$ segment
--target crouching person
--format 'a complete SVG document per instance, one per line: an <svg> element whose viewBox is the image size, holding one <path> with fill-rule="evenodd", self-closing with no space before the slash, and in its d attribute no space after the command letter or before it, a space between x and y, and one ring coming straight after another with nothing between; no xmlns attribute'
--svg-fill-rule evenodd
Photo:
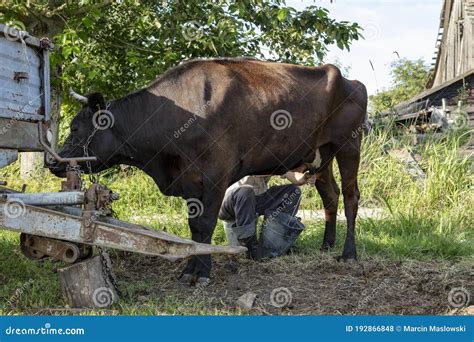
<svg viewBox="0 0 474 342"><path fill-rule="evenodd" d="M293 244L304 228L304 226L296 216L301 198L301 192L299 185L314 183L315 177L309 174L291 170L284 175L292 184L275 186L268 188L267 183L271 177L265 176L248 176L233 184L227 190L219 214L219 218L224 221L224 228L229 245L240 245L248 248L247 257L257 260L267 257L275 257L285 254ZM261 230L260 239L257 238L256 222L260 215L264 215L263 225Z"/></svg>

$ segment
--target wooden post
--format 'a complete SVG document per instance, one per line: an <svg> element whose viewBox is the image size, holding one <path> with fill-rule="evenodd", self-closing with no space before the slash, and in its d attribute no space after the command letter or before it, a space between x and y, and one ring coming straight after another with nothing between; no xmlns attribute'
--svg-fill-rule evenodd
<svg viewBox="0 0 474 342"><path fill-rule="evenodd" d="M24 152L20 154L20 175L21 179L28 179L37 176L41 175L41 172L43 172L44 158L44 152Z"/></svg>
<svg viewBox="0 0 474 342"><path fill-rule="evenodd" d="M108 279L104 279L104 275L103 268L100 256L96 256L81 262L58 270L63 296L71 308L105 308L110 306L117 301L118 295ZM109 258L105 255L109 268L111 267Z"/></svg>

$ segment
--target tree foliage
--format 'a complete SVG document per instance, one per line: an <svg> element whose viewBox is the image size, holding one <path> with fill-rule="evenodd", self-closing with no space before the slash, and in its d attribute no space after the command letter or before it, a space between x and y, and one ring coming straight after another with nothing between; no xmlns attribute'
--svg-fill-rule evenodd
<svg viewBox="0 0 474 342"><path fill-rule="evenodd" d="M330 18L328 10L318 6L310 6L300 11L286 5L284 0L242 0L238 1L224 0L205 1L193 0L142 0L101 1L95 0L63 1L50 0L10 1L2 0L0 4L0 11L4 21L12 21L37 35L48 35L54 37L55 48L51 60L53 68L61 65L62 73L52 80L67 90L71 87L81 92L100 91L111 97L116 97L144 86L165 70L184 60L197 57L246 56L310 65L318 64L324 59L328 45L335 44L342 49L348 49L352 41L360 38L360 28L358 24L344 21L339 22Z"/></svg>
<svg viewBox="0 0 474 342"><path fill-rule="evenodd" d="M0 0L0 21L17 27L39 37L46 36L52 39L55 47L51 54L51 74L53 121L58 123L61 109L61 125L66 126L80 105L68 97L61 99L62 90L74 89L81 93L96 91L102 92L107 99L116 98L145 86L166 70L184 60L200 57L245 56L309 65L321 64L330 45L335 44L341 49L349 49L351 43L361 37L361 27L356 23L333 20L327 9L313 5L299 11L286 5L284 0L76 0ZM60 128L59 132L68 131Z"/></svg>
<svg viewBox="0 0 474 342"><path fill-rule="evenodd" d="M392 84L391 88L382 91L374 95L370 96L371 107L374 112L377 113L383 112L402 102L411 98L424 90L429 74L429 68L422 59L415 60L399 59L391 64L391 70Z"/></svg>

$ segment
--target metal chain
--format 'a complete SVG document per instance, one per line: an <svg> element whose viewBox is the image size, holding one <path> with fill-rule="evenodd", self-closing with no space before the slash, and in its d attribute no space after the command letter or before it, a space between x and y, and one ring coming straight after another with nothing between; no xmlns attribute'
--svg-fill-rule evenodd
<svg viewBox="0 0 474 342"><path fill-rule="evenodd" d="M99 127L95 126L93 131L87 139L84 145L83 146L84 155L85 157L89 157L88 149L91 142L95 135L99 129ZM97 183L98 179L98 177L97 177L93 174L92 169L90 162L91 161L86 161L86 167L88 168L89 174L89 180L93 183ZM110 101L106 103L105 110L109 109L112 103L112 101Z"/></svg>
<svg viewBox="0 0 474 342"><path fill-rule="evenodd" d="M89 157L88 149L91 142L94 136L98 130L98 128L94 128L93 132L91 134L87 139L83 147L83 152L85 157ZM89 174L89 180L93 183L97 183L97 177L93 174L91 165L90 161L86 161L86 167L88 168Z"/></svg>
<svg viewBox="0 0 474 342"><path fill-rule="evenodd" d="M78 177L80 181L80 187L79 187L81 191L85 191L84 183L83 180L83 176L84 172L81 170L79 165L76 165L72 166L68 164L66 168L66 171L73 171Z"/></svg>
<svg viewBox="0 0 474 342"><path fill-rule="evenodd" d="M99 128L95 126L93 131L89 136L83 146L83 152L85 157L89 157L88 149L91 142L95 135L99 129ZM97 183L98 179L93 173L90 161L86 161L86 167L88 168L89 174L89 180L93 183ZM111 101L107 102L106 107L105 109L108 110L111 104Z"/></svg>
<svg viewBox="0 0 474 342"><path fill-rule="evenodd" d="M97 250L98 250L102 266L102 269L104 280L112 285L114 289L119 296L122 296L122 292L119 288L118 284L112 272L106 257L107 251L100 246L96 246ZM96 126L93 131L86 141L83 147L83 152L85 157L89 157L89 153L88 149L91 142L98 130ZM85 161L89 174L89 180L94 184L98 182L98 178L94 175L90 161ZM80 177L82 176L83 172L79 171L81 172ZM106 107L109 108L109 102ZM81 177L81 184L83 183Z"/></svg>
<svg viewBox="0 0 474 342"><path fill-rule="evenodd" d="M113 287L118 295L121 296L123 295L121 290L120 290L117 282L112 272L108 262L107 261L106 254L108 255L107 251L103 248L99 246L96 246L99 253L100 258L102 266L103 275L105 282L109 281L110 283Z"/></svg>
<svg viewBox="0 0 474 342"><path fill-rule="evenodd" d="M98 251L99 251L102 264L103 273L106 281L108 279L112 285L119 296L122 296L122 293L112 272L105 256L106 252L108 254L106 250L99 246L97 246ZM107 206L111 208L111 203L109 202Z"/></svg>
<svg viewBox="0 0 474 342"><path fill-rule="evenodd" d="M97 245L97 248L99 252L100 260L101 260L103 276L105 281L110 283L113 287L118 295L122 297L122 293L114 276L112 272L106 257L107 252L101 247Z"/></svg>

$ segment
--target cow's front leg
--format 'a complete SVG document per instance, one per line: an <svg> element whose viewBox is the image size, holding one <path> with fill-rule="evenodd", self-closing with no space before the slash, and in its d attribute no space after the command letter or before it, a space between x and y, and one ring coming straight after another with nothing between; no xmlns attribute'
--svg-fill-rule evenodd
<svg viewBox="0 0 474 342"><path fill-rule="evenodd" d="M184 270L180 279L181 282L191 285L197 282L198 283L203 284L209 282L212 263L210 255L198 255L190 258ZM197 219L193 218L188 220L192 234L192 240L197 242L210 244L216 223L216 221L209 217L204 219Z"/></svg>
<svg viewBox="0 0 474 342"><path fill-rule="evenodd" d="M204 188L202 198L191 198L187 199L188 211L188 221L192 236L192 240L197 242L211 244L213 233L217 222L218 214L223 198L227 184L220 186L209 180L203 182ZM181 282L191 285L195 283L201 284L205 284L209 282L212 262L210 255L198 255L190 258L180 278Z"/></svg>

